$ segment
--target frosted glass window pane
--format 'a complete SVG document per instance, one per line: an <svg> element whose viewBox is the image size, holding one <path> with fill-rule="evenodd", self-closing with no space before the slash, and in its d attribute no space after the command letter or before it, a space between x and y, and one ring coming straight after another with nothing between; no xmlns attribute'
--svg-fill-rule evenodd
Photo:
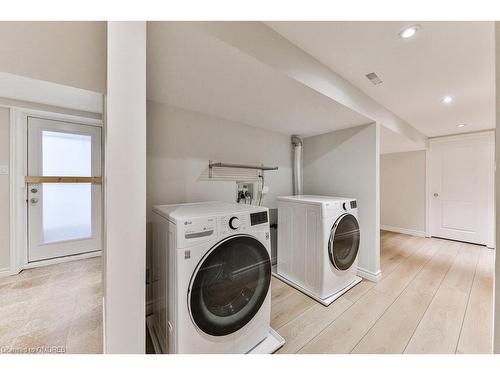
<svg viewBox="0 0 500 375"><path fill-rule="evenodd" d="M45 183L43 186L43 235L45 243L57 241L71 240L91 237L92 232L91 223L92 210L91 209L91 184L83 183L75 184L67 183Z"/></svg>
<svg viewBox="0 0 500 375"><path fill-rule="evenodd" d="M75 176L90 177L92 172L91 169L91 136L85 135L47 131L42 131L43 176Z"/></svg>

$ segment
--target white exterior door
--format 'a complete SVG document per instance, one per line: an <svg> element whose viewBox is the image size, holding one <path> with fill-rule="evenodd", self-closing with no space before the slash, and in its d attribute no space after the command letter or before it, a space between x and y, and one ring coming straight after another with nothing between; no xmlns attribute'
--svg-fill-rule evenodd
<svg viewBox="0 0 500 375"><path fill-rule="evenodd" d="M430 213L430 231L432 236L486 245L493 248L494 212L494 136L492 132L430 140L430 171L429 175Z"/></svg>
<svg viewBox="0 0 500 375"><path fill-rule="evenodd" d="M40 178L43 182L45 177L61 177L62 182L27 183L28 231L28 262L32 262L102 250L101 223L102 190L100 184L79 181L75 177L87 182L89 177L101 177L101 131L100 127L34 117L28 117L27 133L28 137L28 178ZM67 177L72 177L71 182L67 182Z"/></svg>

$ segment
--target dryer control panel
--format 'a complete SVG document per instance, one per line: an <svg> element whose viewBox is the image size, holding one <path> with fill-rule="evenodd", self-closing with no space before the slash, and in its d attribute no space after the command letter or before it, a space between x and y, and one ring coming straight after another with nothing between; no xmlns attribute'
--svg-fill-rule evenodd
<svg viewBox="0 0 500 375"><path fill-rule="evenodd" d="M357 202L354 200L350 200L352 201L347 201L342 204L342 208L346 211L350 209L354 209L357 208Z"/></svg>

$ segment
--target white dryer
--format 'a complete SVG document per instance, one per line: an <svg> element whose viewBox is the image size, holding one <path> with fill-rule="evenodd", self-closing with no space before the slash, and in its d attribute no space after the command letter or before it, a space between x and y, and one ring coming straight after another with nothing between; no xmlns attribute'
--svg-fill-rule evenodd
<svg viewBox="0 0 500 375"><path fill-rule="evenodd" d="M278 244L276 276L322 303L328 305L349 289L361 281L357 274L357 258L360 241L360 232L357 214L357 200L350 198L346 198L306 195L278 197Z"/></svg>
<svg viewBox="0 0 500 375"><path fill-rule="evenodd" d="M284 340L270 328L270 290L271 268L268 209L263 207L217 202L156 206L153 210L153 315L148 320L148 326L157 352L168 353L261 353L273 352L283 345Z"/></svg>

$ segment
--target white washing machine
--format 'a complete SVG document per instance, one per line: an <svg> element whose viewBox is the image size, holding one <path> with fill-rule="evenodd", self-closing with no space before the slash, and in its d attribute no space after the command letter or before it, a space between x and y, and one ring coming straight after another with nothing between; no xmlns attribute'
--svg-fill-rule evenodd
<svg viewBox="0 0 500 375"><path fill-rule="evenodd" d="M283 345L285 341L270 328L271 293L270 288L271 272L270 233L267 208L247 205L218 202L156 206L153 210L153 314L148 320L148 325L156 352L169 353L271 353Z"/></svg>
<svg viewBox="0 0 500 375"><path fill-rule="evenodd" d="M357 258L360 241L360 232L357 213L357 200L350 198L346 198L306 195L278 197L278 241L277 264L275 275L323 304L328 305L345 292L361 281L357 274Z"/></svg>

